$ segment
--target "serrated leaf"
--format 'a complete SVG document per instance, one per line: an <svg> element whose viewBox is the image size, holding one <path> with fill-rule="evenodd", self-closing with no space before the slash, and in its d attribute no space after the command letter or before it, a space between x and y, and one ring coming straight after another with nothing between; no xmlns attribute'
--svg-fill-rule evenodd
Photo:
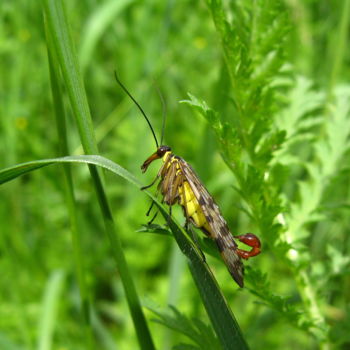
<svg viewBox="0 0 350 350"><path fill-rule="evenodd" d="M188 95L190 99L188 100L183 100L179 102L185 104L186 104L192 107L207 119L208 123L216 130L218 131L221 129L221 125L220 121L216 112L210 108L204 100L201 100L189 93L188 94Z"/></svg>
<svg viewBox="0 0 350 350"><path fill-rule="evenodd" d="M249 288L252 294L256 295L259 299L260 302L279 313L281 316L286 318L289 322L293 324L299 328L306 329L312 326L313 323L304 319L301 311L297 310L296 306L291 302L291 298L286 297L275 294L271 292L270 284L267 279L267 275L260 272L260 270L249 268L249 274L247 274L249 281Z"/></svg>

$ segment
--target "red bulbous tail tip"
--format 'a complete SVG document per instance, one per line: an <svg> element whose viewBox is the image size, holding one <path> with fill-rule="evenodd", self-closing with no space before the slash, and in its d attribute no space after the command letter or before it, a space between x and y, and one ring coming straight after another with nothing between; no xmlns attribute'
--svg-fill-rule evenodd
<svg viewBox="0 0 350 350"><path fill-rule="evenodd" d="M241 249L237 249L236 251L239 256L244 259L248 259L249 258L257 255L260 254L261 250L261 243L258 237L255 235L251 233L246 233L246 234L234 236L234 238L238 239L241 242L253 248L249 251L248 251Z"/></svg>

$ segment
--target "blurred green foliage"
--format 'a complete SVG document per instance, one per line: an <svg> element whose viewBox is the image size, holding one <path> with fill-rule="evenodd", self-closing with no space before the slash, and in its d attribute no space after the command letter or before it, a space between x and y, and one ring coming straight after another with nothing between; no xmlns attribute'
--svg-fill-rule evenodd
<svg viewBox="0 0 350 350"><path fill-rule="evenodd" d="M255 232L263 241L263 253L246 264L246 289L238 290L221 261L209 255L207 259L240 325L245 338L252 349L346 349L350 345L349 254L349 170L350 100L348 36L350 1L250 0L230 2L208 1L90 1L65 1L94 123L100 154L126 168L145 184L150 183L158 170L154 163L146 175L141 176L140 165L154 150L154 140L143 118L114 80L113 71L117 68L122 80L146 111L159 136L162 122L162 105L157 93L157 86L166 100L167 118L165 142L192 165L221 208L233 233ZM1 274L0 347L6 349L86 349L83 317L80 307L80 295L74 263L69 218L62 185L63 171L58 167L48 167L1 186L1 216L0 264ZM170 236L138 231L149 220L145 215L150 203L143 193L116 177L106 173L106 188L126 255L149 321L157 316L157 322L148 322L158 349L203 347L201 334L207 334L213 345L217 342L201 302L182 255ZM31 160L56 157L59 153L50 86L50 79L41 2L5 1L1 3L0 40L0 106L1 168ZM78 222L87 274L88 293L92 302L91 319L96 349L134 349L138 346L121 282L111 252L87 168L75 165L72 169L78 209ZM82 154L82 149L76 127L68 107L67 136L71 154ZM184 222L180 210L174 210L179 221ZM43 339L42 334L51 334L51 339Z"/></svg>

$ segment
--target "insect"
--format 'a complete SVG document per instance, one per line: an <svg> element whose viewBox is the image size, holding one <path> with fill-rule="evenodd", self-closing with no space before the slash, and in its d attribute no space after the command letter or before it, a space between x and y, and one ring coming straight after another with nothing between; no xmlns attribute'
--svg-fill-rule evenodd
<svg viewBox="0 0 350 350"><path fill-rule="evenodd" d="M154 137L157 149L152 155L145 160L141 167L142 172L145 173L152 162L158 159L162 159L163 163L157 174L155 180L149 185L142 188L145 189L154 185L158 179L159 180L157 192L159 191L163 197L162 201L168 205L171 212L171 207L176 204L181 205L186 221L186 225L191 224L201 230L204 234L213 239L232 277L240 287L244 287L243 276L244 267L241 258L246 259L258 255L261 250L261 244L259 238L251 233L235 236L232 235L226 222L221 213L219 208L190 165L182 158L173 154L170 146L159 145L157 138L150 122L142 108L121 82L116 73L115 75L118 83L136 105L146 120ZM253 248L249 251L239 249L235 239L236 239ZM162 137L164 132L165 118L163 118Z"/></svg>

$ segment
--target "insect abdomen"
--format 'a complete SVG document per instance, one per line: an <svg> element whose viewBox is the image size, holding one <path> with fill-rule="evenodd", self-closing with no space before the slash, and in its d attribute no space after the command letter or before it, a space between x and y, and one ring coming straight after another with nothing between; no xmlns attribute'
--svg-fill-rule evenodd
<svg viewBox="0 0 350 350"><path fill-rule="evenodd" d="M183 186L179 187L180 204L184 209L186 211L187 217L192 219L193 224L197 227L204 230L202 231L207 234L211 232L211 230L208 224L205 216L188 182L184 180Z"/></svg>
<svg viewBox="0 0 350 350"><path fill-rule="evenodd" d="M219 234L214 234L208 223L199 203L187 181L186 180L180 188L179 188L180 204L186 212L187 216L191 219L195 226L202 230L206 234L210 236L215 241L221 256L234 280L238 283L240 287L243 287L243 267L239 257L235 253L237 246L230 232L225 230Z"/></svg>

